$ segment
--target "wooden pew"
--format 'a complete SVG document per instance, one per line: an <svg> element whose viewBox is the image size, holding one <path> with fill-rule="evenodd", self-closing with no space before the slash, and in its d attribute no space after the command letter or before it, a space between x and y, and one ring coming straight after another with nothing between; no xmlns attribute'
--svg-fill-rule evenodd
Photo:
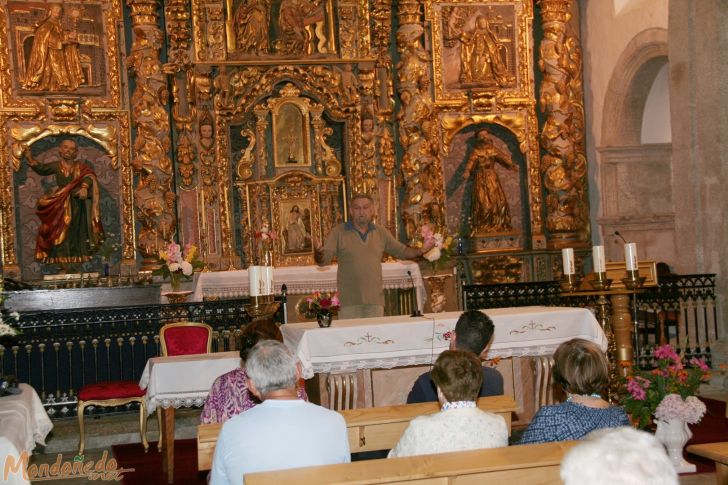
<svg viewBox="0 0 728 485"><path fill-rule="evenodd" d="M565 454L577 441L562 442L515 446L400 458L362 461L351 463L247 474L244 478L244 485L264 485L286 483L295 483L299 485L320 485L331 484L358 485L383 483L440 485L455 484L489 484L500 485L504 483L537 485L546 484L560 484L560 464Z"/></svg>
<svg viewBox="0 0 728 485"><path fill-rule="evenodd" d="M715 461L716 471L716 483L720 485L728 485L728 442L718 442L714 443L695 444L690 445L686 448L689 453L708 458Z"/></svg>
<svg viewBox="0 0 728 485"><path fill-rule="evenodd" d="M410 420L418 416L432 414L439 411L439 404L435 402L429 403L407 404L373 408L365 408L341 411L347 424L350 449L351 453L390 449L394 447L408 425ZM217 440L222 424L203 424L198 426L197 440L198 458L198 471L210 470ZM478 408L503 416L506 422L510 435L511 425L511 414L517 410L517 403L509 396L482 397L478 401Z"/></svg>

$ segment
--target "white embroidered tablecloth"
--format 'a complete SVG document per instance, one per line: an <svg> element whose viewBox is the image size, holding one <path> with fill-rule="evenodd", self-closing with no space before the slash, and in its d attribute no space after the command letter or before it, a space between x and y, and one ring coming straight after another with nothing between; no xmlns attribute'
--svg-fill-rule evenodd
<svg viewBox="0 0 728 485"><path fill-rule="evenodd" d="M37 443L45 446L45 440L53 425L46 412L37 393L31 386L21 383L18 387L23 391L19 394L0 397L0 464L1 468L0 473L0 482L12 484L29 484L28 480L23 476L22 467L15 472L10 460L17 464L24 452L30 455ZM5 480L4 473L6 469L11 471Z"/></svg>
<svg viewBox="0 0 728 485"><path fill-rule="evenodd" d="M152 358L148 360L139 382L140 388L147 389L146 400L148 414L152 414L158 407L166 408L171 407L177 408L203 405L215 378L240 366L240 356L238 351L225 352Z"/></svg>
<svg viewBox="0 0 728 485"><path fill-rule="evenodd" d="M449 346L448 332L452 331L461 312L447 312L427 315L419 318L404 316L348 320L334 320L330 328L319 328L316 322L294 323L281 326L285 342L294 351L301 362L305 378L311 378L316 373L352 372L359 369L388 368L412 365L432 364L439 354ZM509 357L551 355L559 344L570 339L580 337L596 343L606 351L607 339L593 314L588 309L553 307L518 307L486 310L495 323L495 333L487 357Z"/></svg>
<svg viewBox="0 0 728 485"><path fill-rule="evenodd" d="M280 294L282 284L286 284L287 292L292 295L310 293L314 291L335 291L337 287L337 264L323 267L307 266L275 267L273 277L276 294ZM192 301L201 301L205 298L215 297L220 298L229 298L245 296L249 295L249 283L247 270L196 273ZM382 262L383 282L385 289L401 289L410 288L414 285L416 289L418 305L422 311L427 297L423 279L418 265L411 261Z"/></svg>

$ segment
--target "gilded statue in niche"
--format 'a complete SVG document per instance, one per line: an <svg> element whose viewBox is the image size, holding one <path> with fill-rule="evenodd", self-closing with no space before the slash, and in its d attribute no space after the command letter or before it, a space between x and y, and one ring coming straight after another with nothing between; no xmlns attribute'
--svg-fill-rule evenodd
<svg viewBox="0 0 728 485"><path fill-rule="evenodd" d="M69 138L61 141L58 147L58 160L40 163L33 157L29 148L25 148L24 155L30 168L41 177L52 176L55 182L55 189L38 199L36 213L41 222L36 239L35 260L48 264L59 264L68 269L69 265L89 261L105 239L105 235L100 215L100 189L96 174L89 164L77 158L78 152L76 142Z"/></svg>
<svg viewBox="0 0 728 485"><path fill-rule="evenodd" d="M33 93L58 93L103 94L108 75L103 46L104 41L102 5L98 2L59 3L17 2L8 2L11 51L15 59L15 81L20 89Z"/></svg>
<svg viewBox="0 0 728 485"><path fill-rule="evenodd" d="M519 167L514 164L509 154L495 146L490 134L485 130L481 130L477 134L472 150L466 162L463 178L468 179L474 174L471 211L472 217L472 235L476 236L513 231L507 198L495 169L498 164L510 170L517 171Z"/></svg>

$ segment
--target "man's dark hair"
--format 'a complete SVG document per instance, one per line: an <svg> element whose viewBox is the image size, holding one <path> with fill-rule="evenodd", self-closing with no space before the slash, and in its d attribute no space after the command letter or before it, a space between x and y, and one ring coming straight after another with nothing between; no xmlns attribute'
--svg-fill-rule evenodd
<svg viewBox="0 0 728 485"><path fill-rule="evenodd" d="M456 341L456 348L459 350L466 350L472 352L477 355L480 355L490 341L494 331L494 324L490 317L478 310L466 310L460 317L457 322L455 327Z"/></svg>

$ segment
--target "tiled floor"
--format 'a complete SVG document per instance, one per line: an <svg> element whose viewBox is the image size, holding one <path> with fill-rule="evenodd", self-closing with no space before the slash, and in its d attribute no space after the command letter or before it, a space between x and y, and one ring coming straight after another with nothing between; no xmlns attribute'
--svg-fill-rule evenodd
<svg viewBox="0 0 728 485"><path fill-rule="evenodd" d="M116 444L131 443L140 443L138 414L132 413L87 418L85 422L86 448L83 460L98 462L106 452L107 460L113 458L112 446ZM77 419L54 420L54 428L46 441L47 447L36 447L30 460L30 466L35 465L73 462L76 457L78 449L79 431ZM192 409L183 409L176 412L175 439L187 439L195 437L200 411ZM74 479L40 480L33 482L51 485L76 485L86 483L116 483L107 481L97 480L93 482L84 478L72 478ZM147 421L147 438L149 442L157 441L158 437L157 419L153 415Z"/></svg>

